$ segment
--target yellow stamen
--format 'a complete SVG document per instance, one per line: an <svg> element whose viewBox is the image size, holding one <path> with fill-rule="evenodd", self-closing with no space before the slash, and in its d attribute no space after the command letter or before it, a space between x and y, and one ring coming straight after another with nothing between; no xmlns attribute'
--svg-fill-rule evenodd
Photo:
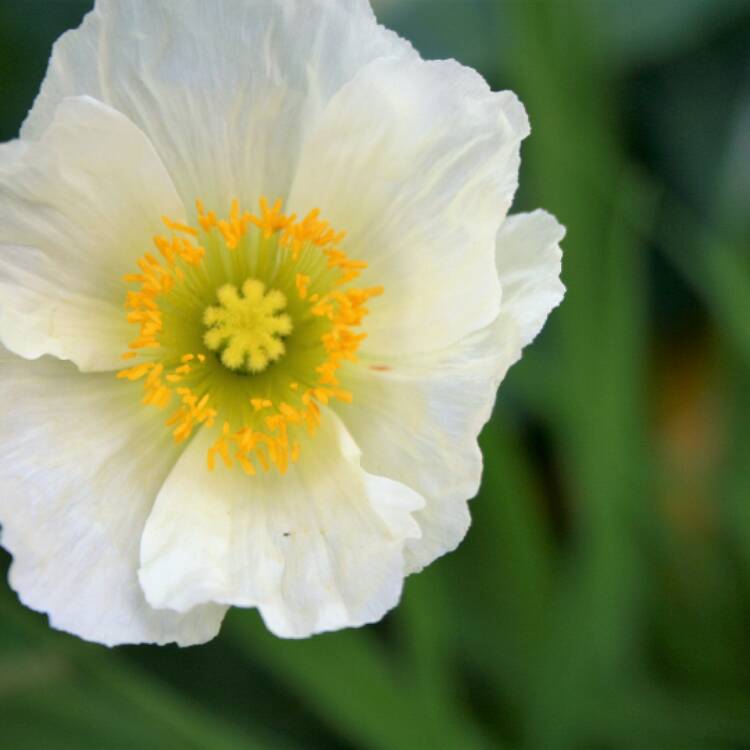
<svg viewBox="0 0 750 750"><path fill-rule="evenodd" d="M166 216L162 216L162 221L167 227L173 231L175 231L188 234L194 237L198 237L198 230L192 227L172 220Z"/></svg>
<svg viewBox="0 0 750 750"><path fill-rule="evenodd" d="M237 200L232 201L228 218L222 219L196 200L197 228L163 216L163 224L172 234L154 236L155 254L147 251L137 263L139 272L124 277L138 288L127 292L125 303L127 320L139 329L123 359L135 361L117 377L133 381L143 379L143 403L164 409L175 394L180 402L167 421L176 442L187 441L197 428L211 428L222 410L222 430L206 454L208 470L214 470L219 456L225 466L239 465L249 476L273 466L282 474L299 459L303 444L294 437L314 436L322 419L321 407L335 400L351 403L353 395L339 385L338 370L347 362L356 360L358 349L366 334L357 330L368 313L367 301L383 292L382 287L352 288L348 286L366 267L366 262L350 259L339 247L346 234L334 230L315 208L297 222L296 216L283 214L281 199L271 204L262 197L259 217L242 211ZM247 377L247 400L244 407L229 407L210 390L217 382L212 374L219 363L241 376L253 376L283 357L297 314L302 321L317 317L318 343L306 343L300 366L318 351L321 359L310 361L308 372L293 371L299 379L287 380L285 400L267 396L273 389L253 393L254 377ZM250 230L263 239L262 252L277 254L269 258L282 287L268 289L259 278L246 278L240 287L228 281L214 292L217 303L202 310L202 344L217 357L207 357L205 352L174 351L175 343L184 339L172 332L192 302L205 296L205 284L216 277L217 269L235 269L228 278L236 282L240 269L259 267L247 259L259 244L243 241ZM206 269L204 245L214 253L228 251L235 260L218 259ZM285 295L296 290L294 299Z"/></svg>
<svg viewBox="0 0 750 750"><path fill-rule="evenodd" d="M248 220L262 231L262 235L264 239L268 239L277 231L286 229L294 220L294 215L288 216L284 216L281 212L282 202L279 198L270 209L265 197L260 197L261 217L249 215Z"/></svg>
<svg viewBox="0 0 750 750"><path fill-rule="evenodd" d="M305 299L308 291L311 280L310 276L298 273L295 279L295 283L300 299Z"/></svg>

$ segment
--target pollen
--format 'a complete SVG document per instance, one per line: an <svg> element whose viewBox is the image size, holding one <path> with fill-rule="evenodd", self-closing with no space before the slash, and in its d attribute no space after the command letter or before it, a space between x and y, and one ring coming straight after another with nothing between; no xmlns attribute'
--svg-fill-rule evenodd
<svg viewBox="0 0 750 750"><path fill-rule="evenodd" d="M177 444L189 440L197 430L208 430L213 437L207 453L207 469L236 466L250 476L274 468L283 475L299 458L307 441L314 438L327 409L337 402L350 403L355 396L340 383L341 369L356 361L358 348L367 335L362 329L370 300L384 293L381 286L359 287L351 286L368 265L360 260L350 259L341 246L347 234L332 228L315 208L298 220L295 214L284 214L282 201L261 199L258 216L242 210L235 199L225 219L196 200L196 227L183 220L162 219L168 233L154 237L155 252L145 252L137 264L139 271L123 278L135 286L125 294L126 319L139 331L123 356L129 366L117 373L121 381L143 381L142 404L164 410L172 407L165 421Z"/></svg>
<svg viewBox="0 0 750 750"><path fill-rule="evenodd" d="M241 293L232 284L226 284L217 291L219 305L206 308L202 319L207 329L203 341L208 349L218 353L222 364L231 370L252 373L260 373L284 354L285 347L282 339L292 332L292 320L288 314L282 313L286 305L286 296L278 290L266 291L264 283L255 279L247 279L242 286Z"/></svg>

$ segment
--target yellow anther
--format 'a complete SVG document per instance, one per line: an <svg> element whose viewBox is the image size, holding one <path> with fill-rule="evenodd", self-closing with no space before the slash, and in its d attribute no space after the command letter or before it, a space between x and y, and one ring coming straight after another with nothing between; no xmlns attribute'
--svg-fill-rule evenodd
<svg viewBox="0 0 750 750"><path fill-rule="evenodd" d="M281 415L291 422L296 422L301 421L301 416L299 412L291 406L285 402L281 402L278 407Z"/></svg>
<svg viewBox="0 0 750 750"><path fill-rule="evenodd" d="M138 287L125 295L126 318L140 331L123 357L132 366L118 373L119 379L143 380L143 402L163 409L176 394L180 403L167 421L176 442L186 441L197 428L211 428L220 408L226 421L207 453L207 467L214 470L218 457L225 466L237 465L249 475L274 467L282 474L300 458L302 431L314 437L322 419L321 407L335 399L350 403L353 395L339 385L339 370L345 362L356 360L358 349L366 334L357 330L368 313L366 302L384 291L381 287L353 289L348 286L367 266L363 261L351 259L339 247L346 234L334 230L315 208L300 219L283 213L281 199L271 204L262 197L258 217L242 211L239 201L233 200L227 217L220 218L196 200L197 228L163 217L168 233L153 237L155 251L144 253L137 263L138 271L123 278ZM218 363L249 376L260 372L283 357L293 326L284 292L289 295L290 308L303 321L312 315L319 318L314 327L319 338L305 342L305 328L300 328L299 337L306 353L291 360L293 369L269 373L270 381L247 379L247 402L232 404L221 393L214 403L211 392L223 382L214 375ZM176 342L192 340L173 328L182 324L178 315L196 296L196 292L215 294L217 303L203 310L203 344L218 356L207 358L203 352L184 352ZM230 283L207 290L205 284L214 282L217 268L234 269L233 274L243 268L258 268L251 256L260 245L241 241L251 231L265 240L260 251L267 254L276 288L268 290L262 281L250 277L239 288ZM214 259L208 269L203 265L206 250L197 243L203 241L212 254L230 251L235 258ZM307 373L296 371L307 360ZM285 383L283 401L277 396ZM255 392L274 395L249 397Z"/></svg>
<svg viewBox="0 0 750 750"><path fill-rule="evenodd" d="M301 447L299 442L294 442L291 448L290 455L290 461L296 464L299 459Z"/></svg>
<svg viewBox="0 0 750 750"><path fill-rule="evenodd" d="M295 216L286 216L281 212L282 202L280 198L270 207L265 197L260 197L261 216L259 217L252 215L247 216L248 221L261 229L263 238L268 239L277 231L286 229L294 220Z"/></svg>
<svg viewBox="0 0 750 750"><path fill-rule="evenodd" d="M141 378L149 372L154 366L152 363L144 363L128 369L119 371L116 376L121 379L136 380Z"/></svg>
<svg viewBox="0 0 750 750"><path fill-rule="evenodd" d="M169 217L163 216L161 218L166 227L173 231L185 233L195 237L198 235L198 230L193 227L171 220Z"/></svg>
<svg viewBox="0 0 750 750"><path fill-rule="evenodd" d="M306 298L309 287L311 280L310 276L298 273L295 280L296 287L300 298L304 300Z"/></svg>

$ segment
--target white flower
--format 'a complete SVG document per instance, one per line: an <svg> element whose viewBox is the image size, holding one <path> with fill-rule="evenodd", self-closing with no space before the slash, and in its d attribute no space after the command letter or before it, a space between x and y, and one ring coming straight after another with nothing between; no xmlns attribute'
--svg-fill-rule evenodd
<svg viewBox="0 0 750 750"><path fill-rule="evenodd" d="M0 384L2 395L0 502L3 546L13 554L10 582L26 605L48 613L53 626L102 643L198 643L215 636L228 606L257 607L271 631L289 638L376 621L398 602L404 577L457 546L469 527L468 501L478 490L482 465L476 437L491 413L497 385L564 293L559 280L561 227L543 211L506 217L517 183L520 141L529 133L525 110L511 92L492 93L480 76L452 61L424 62L406 42L377 25L366 0L100 0L80 28L57 41L43 87L17 141L0 146Z"/></svg>

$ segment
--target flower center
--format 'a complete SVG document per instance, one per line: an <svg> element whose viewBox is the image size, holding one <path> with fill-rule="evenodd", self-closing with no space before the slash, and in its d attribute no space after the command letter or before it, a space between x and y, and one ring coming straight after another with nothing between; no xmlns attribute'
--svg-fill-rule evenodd
<svg viewBox="0 0 750 750"><path fill-rule="evenodd" d="M213 469L219 457L227 467L238 465L248 474L274 467L282 474L299 456L305 441L315 435L327 404L336 400L350 402L354 396L339 385L339 370L357 358L357 349L366 335L359 330L368 312L366 301L383 293L382 287L359 288L350 286L367 264L350 258L339 248L345 235L335 231L313 210L302 219L281 213L281 200L271 206L261 198L259 215L243 213L235 200L227 219L220 219L197 201L197 227L162 218L172 236L157 235L153 240L161 259L148 251L138 262L140 271L124 278L137 287L126 295L127 320L139 328L124 357L132 365L118 373L118 378L143 381L143 403L164 409L177 397L179 404L166 421L178 443L189 439L197 429L214 430L214 440L207 454L208 469Z"/></svg>
<svg viewBox="0 0 750 750"><path fill-rule="evenodd" d="M266 291L265 285L257 279L247 279L242 286L241 295L233 284L226 284L217 291L219 306L207 307L202 318L207 330L202 339L208 349L218 353L222 364L230 370L249 373L260 373L284 354L285 348L282 338L291 334L293 325L290 316L282 313L286 306L286 296L278 290Z"/></svg>

